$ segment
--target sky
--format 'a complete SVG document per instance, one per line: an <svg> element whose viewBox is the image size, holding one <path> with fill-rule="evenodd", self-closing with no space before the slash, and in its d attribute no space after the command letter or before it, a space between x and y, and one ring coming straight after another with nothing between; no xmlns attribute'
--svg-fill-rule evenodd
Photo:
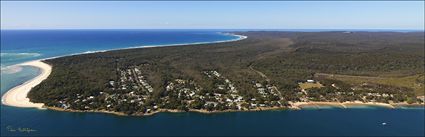
<svg viewBox="0 0 425 137"><path fill-rule="evenodd" d="M79 1L61 1L57 2L39 1L1 1L1 29L393 29L424 30L424 1L395 2L383 1L365 1L349 2L325 1L309 2L305 1L299 2L284 1L264 2L235 1L231 2L221 1L185 1L166 2L130 1L123 2L111 1L93 1L89 2Z"/></svg>

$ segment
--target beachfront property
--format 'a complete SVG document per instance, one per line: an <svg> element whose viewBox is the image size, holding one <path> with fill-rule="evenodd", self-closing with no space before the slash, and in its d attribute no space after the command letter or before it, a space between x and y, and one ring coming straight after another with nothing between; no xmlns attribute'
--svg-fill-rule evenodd
<svg viewBox="0 0 425 137"><path fill-rule="evenodd" d="M154 97L154 90L149 81L147 76L143 74L143 67L133 66L124 69L118 68L119 79L115 80L109 80L107 84L112 92L101 92L97 95L93 95L85 96L78 93L76 99L71 101L66 99L59 101L59 107L66 109L74 108L79 105L84 104L79 108L88 110L90 109L99 108L99 105L105 105L102 108L109 111L118 111L127 104L137 104L141 109L139 113L144 113L149 114L161 109L175 109L188 111L192 109L211 111L238 110L246 110L262 108L279 107L284 107L299 102L344 102L348 101L357 102L371 103L390 101L395 102L393 99L402 95L394 91L387 93L374 92L373 88L368 84L362 84L362 86L352 87L353 92L346 92L339 90L338 85L333 83L326 87L314 80L309 80L304 83L299 83L301 88L297 95L297 101L286 102L285 97L281 95L275 86L266 81L260 82L256 81L252 81L252 85L257 91L258 96L254 97L250 97L240 93L238 89L232 81L216 70L207 70L201 72L206 78L214 83L215 91L211 92L206 91L192 79L182 79L180 78L171 80L165 83L164 90L167 96ZM98 104L99 99L103 99L104 104ZM328 89L336 90L336 92L329 92ZM418 97L418 100L423 102L423 98Z"/></svg>
<svg viewBox="0 0 425 137"><path fill-rule="evenodd" d="M133 66L126 68L118 68L119 79L113 80L109 80L107 84L111 91L103 91L96 95L88 95L76 94L76 100L66 99L59 101L59 107L65 109L75 109L77 105L79 109L89 110L99 108L109 111L122 111L123 106L129 106L135 103L138 107L138 114L147 114L166 109L174 109L187 111L192 110L218 111L233 110L246 110L264 108L281 107L290 106L299 102L347 102L345 101L369 103L386 102L394 103L396 98L405 98L404 95L397 91L390 91L386 93L378 92L374 91L373 85L365 84L350 88L354 91L348 92L339 89L340 85L333 83L327 86L320 83L314 80L309 80L304 83L299 83L300 89L296 95L297 99L295 101L287 102L285 97L277 90L276 86L271 84L267 81L252 81L252 87L256 89L258 96L252 97L242 94L231 80L216 70L206 70L201 72L207 80L211 80L214 84L214 92L207 91L192 79L183 79L181 78L173 79L164 83L164 92L168 95L156 97L154 94L155 90L144 73L143 67ZM423 97L418 97L417 100L423 102ZM99 104L100 100L105 103Z"/></svg>
<svg viewBox="0 0 425 137"><path fill-rule="evenodd" d="M143 75L143 69L134 66L126 69L117 69L120 75L119 80L111 80L107 82L112 92L100 92L99 95L93 96L93 95L85 97L83 95L77 94L76 100L72 101L71 104L66 100L59 102L62 109L67 109L74 104L83 103L82 109L87 109L96 108L96 100L103 99L104 105L104 109L111 111L115 111L125 104L137 104L143 107L142 113L152 113L154 110L171 108L178 109L176 105L181 104L185 104L184 108L178 108L181 109L189 109L190 105L192 108L203 109L210 111L218 109L220 110L233 109L239 110L248 109L254 109L258 107L263 107L280 106L280 103L259 102L254 98L249 99L239 94L237 89L232 82L217 71L213 70L209 71L204 71L205 76L215 81L218 93L214 93L204 92L203 89L192 80L180 79L175 79L166 83L165 89L164 89L168 96L162 97L153 103L151 101L154 90L146 76ZM277 94L270 85L262 85L258 83L255 85L258 87L259 93L265 98L271 96L277 96Z"/></svg>

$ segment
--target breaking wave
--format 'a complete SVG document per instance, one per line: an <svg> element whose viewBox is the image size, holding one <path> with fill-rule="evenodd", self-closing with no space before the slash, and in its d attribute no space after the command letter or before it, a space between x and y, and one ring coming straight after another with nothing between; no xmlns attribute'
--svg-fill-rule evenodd
<svg viewBox="0 0 425 137"><path fill-rule="evenodd" d="M1 68L1 74L12 74L22 71L23 68L20 66L19 65L5 66L2 65Z"/></svg>
<svg viewBox="0 0 425 137"><path fill-rule="evenodd" d="M14 65L13 66L14 62L19 62L26 59L29 59L40 56L42 54L36 53L0 53L1 61L1 73L4 74L11 74L19 72L23 69L20 65Z"/></svg>
<svg viewBox="0 0 425 137"><path fill-rule="evenodd" d="M12 61L15 60L28 58L40 56L42 54L38 53L0 53L0 56L2 60L2 62Z"/></svg>

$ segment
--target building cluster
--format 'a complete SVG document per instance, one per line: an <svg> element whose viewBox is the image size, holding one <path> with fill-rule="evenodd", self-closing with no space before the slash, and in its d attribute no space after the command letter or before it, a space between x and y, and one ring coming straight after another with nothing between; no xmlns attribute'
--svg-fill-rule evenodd
<svg viewBox="0 0 425 137"><path fill-rule="evenodd" d="M347 89L342 89L335 84L330 84L332 85L324 88L315 88L301 89L298 93L298 98L303 102L315 101L336 102L354 101L367 102L393 103L406 102L412 101L420 103L424 101L419 97L409 96L404 89L387 87L378 85L372 85L364 83L359 86L354 86Z"/></svg>
<svg viewBox="0 0 425 137"><path fill-rule="evenodd" d="M145 111L149 111L158 107L151 103L150 106L146 106L147 100L150 99L154 91L153 87L150 85L145 76L142 75L142 70L136 67L132 67L125 69L117 69L119 76L117 81L111 80L107 83L111 90L111 92L101 92L97 95L93 95L80 101L85 102L89 101L92 102L84 106L84 109L97 108L101 108L107 110L115 110L124 105L128 105L130 104L136 106L142 106L146 108ZM79 102L79 99L75 100ZM99 104L100 101L103 104ZM80 96L78 94L78 99Z"/></svg>
<svg viewBox="0 0 425 137"><path fill-rule="evenodd" d="M278 98L279 100L282 99L282 98L279 92L276 87L272 85L267 82L264 83L266 84L262 84L258 82L255 82L254 86L257 90L260 95L264 98Z"/></svg>
<svg viewBox="0 0 425 137"><path fill-rule="evenodd" d="M214 81L214 86L218 91L218 92L211 94L207 94L213 97L213 102L208 102L210 103L219 104L217 103L223 104L227 107L237 107L237 109L242 109L242 108L241 104L245 102L244 97L240 95L237 89L231 81L225 77L215 70L211 70L207 71L202 72L210 79Z"/></svg>
<svg viewBox="0 0 425 137"><path fill-rule="evenodd" d="M169 93L175 93L177 94L177 98L184 100L192 100L196 98L203 98L201 97L203 96L199 95L201 88L192 80L175 79L174 81L169 82L167 86L165 87L165 91Z"/></svg>
<svg viewBox="0 0 425 137"><path fill-rule="evenodd" d="M181 109L179 108L207 110L209 111L218 110L239 110L254 109L264 107L273 107L286 106L287 103L282 95L275 86L266 81L260 82L256 81L252 81L252 85L257 91L256 96L249 96L240 93L233 82L215 70L201 71L205 78L212 82L212 89L204 89L193 80L181 78L171 80L165 82L162 96L153 102L154 89L143 74L143 69L136 67L130 67L125 69L117 69L118 77L116 80L111 80L106 83L110 89L108 92L102 91L97 94L76 94L74 99L67 98L60 100L57 106L66 109L74 109L83 110L98 109L112 111L123 111L122 108L130 109L128 106L134 106L131 109L135 109L144 113L149 113L161 109ZM351 101L374 102L384 102L390 100L398 100L407 98L404 94L397 92L380 92L374 91L375 88L365 86L364 88L355 87L348 91L343 90L335 84L324 88L320 87L304 89L299 90L296 94L298 101L306 102L313 101L327 101L338 102ZM416 98L424 103L424 97ZM308 83L316 82L312 80L307 80Z"/></svg>

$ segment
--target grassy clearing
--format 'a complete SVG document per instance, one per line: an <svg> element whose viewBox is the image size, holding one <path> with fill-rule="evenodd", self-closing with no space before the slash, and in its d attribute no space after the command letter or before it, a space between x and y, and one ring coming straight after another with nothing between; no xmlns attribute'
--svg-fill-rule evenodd
<svg viewBox="0 0 425 137"><path fill-rule="evenodd" d="M325 77L342 81L352 84L370 83L374 83L388 85L400 87L406 87L414 89L414 90L418 96L422 96L425 95L424 82L424 75L422 74L410 76L400 77L374 77L360 76L340 75L318 73L316 76Z"/></svg>
<svg viewBox="0 0 425 137"><path fill-rule="evenodd" d="M307 89L317 87L318 88L325 87L323 85L318 82L313 83L309 83L305 82L303 83L299 83L300 88L303 89Z"/></svg>

